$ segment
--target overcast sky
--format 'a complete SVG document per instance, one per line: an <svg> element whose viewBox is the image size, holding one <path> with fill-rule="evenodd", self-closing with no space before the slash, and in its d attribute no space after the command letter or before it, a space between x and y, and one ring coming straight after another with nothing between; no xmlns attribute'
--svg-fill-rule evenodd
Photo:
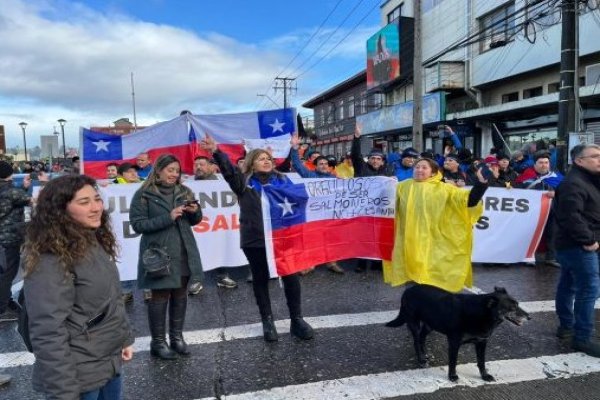
<svg viewBox="0 0 600 400"><path fill-rule="evenodd" d="M79 126L107 125L122 117L133 119L130 77L134 74L137 116L138 125L148 125L177 116L181 110L187 109L197 114L243 112L274 107L272 100L256 96L265 93L276 103L283 106L283 92L275 93L272 87L276 76L296 77L298 90L290 100L291 105L299 108L300 104L334 84L342 81L363 69L366 63L366 40L379 29L379 0L305 0L298 2L267 0L244 1L240 0L203 1L187 0L88 0L84 1L50 0L0 0L0 124L5 126L7 147L22 146L22 135L18 122L27 121L27 147L39 145L39 135L52 133L57 119L66 118L66 145L77 146Z"/></svg>

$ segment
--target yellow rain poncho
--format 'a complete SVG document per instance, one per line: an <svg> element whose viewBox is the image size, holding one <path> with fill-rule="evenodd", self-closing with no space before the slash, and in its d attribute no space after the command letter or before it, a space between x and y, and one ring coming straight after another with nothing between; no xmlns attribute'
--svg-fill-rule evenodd
<svg viewBox="0 0 600 400"><path fill-rule="evenodd" d="M473 226L484 210L481 202L475 207L467 208L469 191L442 182L440 173L426 181L418 182L412 179L401 182L397 185L395 225L395 240L391 262L384 262L384 281L394 286L411 281L435 286L451 292L458 292L465 286L472 287L472 267L471 262L473 231Z"/></svg>

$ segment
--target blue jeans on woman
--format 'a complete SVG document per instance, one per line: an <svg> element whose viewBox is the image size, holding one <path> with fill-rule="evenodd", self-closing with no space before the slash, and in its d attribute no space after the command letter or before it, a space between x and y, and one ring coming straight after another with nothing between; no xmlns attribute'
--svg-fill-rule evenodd
<svg viewBox="0 0 600 400"><path fill-rule="evenodd" d="M81 394L80 400L121 400L122 382L122 375L117 375L107 382L103 387L87 392Z"/></svg>
<svg viewBox="0 0 600 400"><path fill-rule="evenodd" d="M561 273L557 289L555 302L557 314L562 328L573 329L574 333L574 340L580 342L586 342L590 340L594 329L595 317L594 305L599 293L600 283L600 273L598 253L587 251L580 247L569 248L557 250L556 257L561 266Z"/></svg>

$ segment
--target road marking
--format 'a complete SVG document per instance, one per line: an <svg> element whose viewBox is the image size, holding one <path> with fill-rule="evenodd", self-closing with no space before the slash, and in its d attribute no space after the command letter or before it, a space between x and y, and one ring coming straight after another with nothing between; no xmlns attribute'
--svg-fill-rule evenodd
<svg viewBox="0 0 600 400"><path fill-rule="evenodd" d="M384 324L397 316L399 310L387 311L307 317L305 319L315 329L326 329L368 325ZM262 325L258 323L221 328L190 331L185 331L185 341L191 345L197 345L214 343L258 337L262 336ZM33 354L26 352L0 353L0 368L32 365L34 361ZM523 302L519 305L529 313L554 312L554 301L535 301L533 302ZM150 343L150 336L137 337L133 347L136 352L149 351ZM275 321L277 329L281 332L285 332L289 330L290 319ZM595 309L600 309L600 299L595 305Z"/></svg>
<svg viewBox="0 0 600 400"><path fill-rule="evenodd" d="M475 362L457 366L459 381L455 384L448 380L446 367L439 367L372 374L273 388L267 390L220 396L221 400L279 400L292 399L301 400L316 399L341 400L363 400L378 399L434 392L438 390L460 386L473 388L485 385L493 385L562 378L567 378L600 372L600 359L588 356L582 353L571 353L552 356L545 356L533 358L491 361L486 363L487 371L496 378L496 382L486 382L481 379ZM214 396L199 400L215 400Z"/></svg>

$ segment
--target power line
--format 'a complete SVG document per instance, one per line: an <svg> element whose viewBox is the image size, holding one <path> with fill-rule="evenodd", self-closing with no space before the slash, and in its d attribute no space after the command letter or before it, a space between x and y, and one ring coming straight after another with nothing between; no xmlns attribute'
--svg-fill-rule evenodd
<svg viewBox="0 0 600 400"><path fill-rule="evenodd" d="M331 39L337 32L345 23L356 10L361 5L364 0L359 0L358 2L350 11L342 21L329 36ZM327 42L327 40L324 40L298 67L296 67L294 71L300 70L304 66ZM293 72L288 75L295 75Z"/></svg>
<svg viewBox="0 0 600 400"><path fill-rule="evenodd" d="M373 10L379 6L378 4L375 4L363 18L359 20L357 24L355 24L353 28L339 41L326 53L318 60L305 70L297 75L297 77L301 77L317 65L331 53L335 49L351 34L356 30L356 29L373 11Z"/></svg>
<svg viewBox="0 0 600 400"><path fill-rule="evenodd" d="M313 33L310 38L306 41L304 45L294 56L291 60L282 70L278 75L278 76L283 74L284 72L296 59L314 38L321 30L324 25L329 19L334 12L340 4L341 4L342 0L338 0L338 1L333 8L319 26Z"/></svg>

